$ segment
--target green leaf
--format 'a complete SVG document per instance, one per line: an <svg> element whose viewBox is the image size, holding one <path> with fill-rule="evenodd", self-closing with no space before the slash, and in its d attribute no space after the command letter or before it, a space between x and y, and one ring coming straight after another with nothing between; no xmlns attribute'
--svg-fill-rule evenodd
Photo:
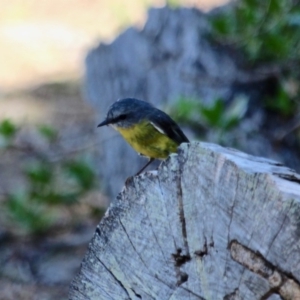
<svg viewBox="0 0 300 300"><path fill-rule="evenodd" d="M290 116L295 112L295 108L296 104L289 96L287 92L285 91L283 87L280 87L280 88L276 96L271 98L267 98L265 102L266 102L266 106L267 108L277 112L282 115L286 117Z"/></svg>
<svg viewBox="0 0 300 300"><path fill-rule="evenodd" d="M281 1L283 0L269 0L267 1L269 6L268 8L271 15L272 14L276 14L282 11L282 8L281 3L286 1L287 0Z"/></svg>
<svg viewBox="0 0 300 300"><path fill-rule="evenodd" d="M46 214L43 207L36 204L34 205L31 204L26 194L20 195L22 194L13 194L15 195L10 195L6 203L6 206L11 217L15 221L26 231L30 233L39 233L45 231L51 224L52 220L48 214Z"/></svg>
<svg viewBox="0 0 300 300"><path fill-rule="evenodd" d="M200 110L202 115L205 119L207 121L208 125L214 127L218 127L221 125L222 121L222 116L224 109L224 103L221 99L217 99L212 107L202 107Z"/></svg>
<svg viewBox="0 0 300 300"><path fill-rule="evenodd" d="M189 99L187 98L181 97L171 109L170 114L176 121L185 123L189 123L195 118L199 117L195 114L201 105L198 100Z"/></svg>
<svg viewBox="0 0 300 300"><path fill-rule="evenodd" d="M94 187L95 185L95 174L93 170L86 162L78 160L68 162L64 165L66 172L76 180L83 190L88 190Z"/></svg>
<svg viewBox="0 0 300 300"><path fill-rule="evenodd" d="M52 191L51 189L51 191L43 195L42 194L38 194L39 199L34 199L37 200L39 202L41 202L53 205L66 204L73 204L77 202L79 196L77 192L67 192L66 190L61 193L58 191Z"/></svg>
<svg viewBox="0 0 300 300"><path fill-rule="evenodd" d="M251 63L263 62L280 63L294 59L299 60L300 33L299 29L300 23L300 16L299 1L287 0L270 0L266 1L250 0L239 0L229 9L225 11L223 15L219 15L211 20L213 32L218 40L232 46L237 49L242 49Z"/></svg>
<svg viewBox="0 0 300 300"><path fill-rule="evenodd" d="M274 54L275 57L279 57L280 58L286 56L289 50L289 46L288 42L284 36L280 35L277 33L270 33L264 37L264 44L265 50L268 50L270 54L271 58Z"/></svg>
<svg viewBox="0 0 300 300"><path fill-rule="evenodd" d="M257 0L244 0L244 3L245 7L249 8L250 9L254 9L254 11L257 7Z"/></svg>
<svg viewBox="0 0 300 300"><path fill-rule="evenodd" d="M233 117L229 119L224 121L223 126L223 131L228 131L232 129L237 126L240 120L238 117Z"/></svg>
<svg viewBox="0 0 300 300"><path fill-rule="evenodd" d="M44 184L48 184L52 181L53 177L53 171L50 164L46 162L40 161L34 161L36 162L30 164L26 166L24 171L26 176L31 182L36 183Z"/></svg>
<svg viewBox="0 0 300 300"><path fill-rule="evenodd" d="M216 18L212 21L212 24L215 31L222 35L224 35L228 34L231 30L231 28L229 20L226 16L220 16Z"/></svg>
<svg viewBox="0 0 300 300"><path fill-rule="evenodd" d="M12 138L16 133L17 132L17 128L10 120L6 119L0 123L0 134L4 137L8 139Z"/></svg>
<svg viewBox="0 0 300 300"><path fill-rule="evenodd" d="M50 141L52 141L56 139L58 135L58 131L53 128L47 125L42 125L38 127L38 129L41 135L43 136Z"/></svg>

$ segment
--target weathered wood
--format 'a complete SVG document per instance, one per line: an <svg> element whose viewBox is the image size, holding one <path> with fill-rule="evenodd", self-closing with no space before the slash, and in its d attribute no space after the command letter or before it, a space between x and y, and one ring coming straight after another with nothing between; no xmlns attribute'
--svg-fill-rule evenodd
<svg viewBox="0 0 300 300"><path fill-rule="evenodd" d="M159 167L158 171L148 172L129 180L98 226L82 265L79 275L73 281L70 288L70 300L90 299L210 299L214 300L223 299L300 299L300 176L291 170L274 161L248 155L238 151L211 144L193 142L181 146L178 154L173 155Z"/></svg>

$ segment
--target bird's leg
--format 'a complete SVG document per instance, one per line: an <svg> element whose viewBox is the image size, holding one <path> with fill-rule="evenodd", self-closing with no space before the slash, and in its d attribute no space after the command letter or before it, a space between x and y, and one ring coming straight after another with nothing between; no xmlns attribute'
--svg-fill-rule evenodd
<svg viewBox="0 0 300 300"><path fill-rule="evenodd" d="M135 176L139 175L139 174L145 170L147 166L148 167L155 159L154 158L150 158L150 159L144 167L140 170L139 170Z"/></svg>

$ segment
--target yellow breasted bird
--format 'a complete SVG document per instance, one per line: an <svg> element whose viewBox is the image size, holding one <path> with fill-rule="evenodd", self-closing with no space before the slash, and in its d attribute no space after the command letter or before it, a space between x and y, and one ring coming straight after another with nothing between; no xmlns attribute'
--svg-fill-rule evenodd
<svg viewBox="0 0 300 300"><path fill-rule="evenodd" d="M110 125L121 134L126 141L141 155L148 157L150 160L136 175L140 174L148 165L156 159L166 159L170 153L177 152L177 147L184 142L189 142L189 140L171 117L162 111L156 108L149 103L144 101L132 98L125 98L113 103L109 109L105 120L98 125L98 127L106 125Z"/></svg>

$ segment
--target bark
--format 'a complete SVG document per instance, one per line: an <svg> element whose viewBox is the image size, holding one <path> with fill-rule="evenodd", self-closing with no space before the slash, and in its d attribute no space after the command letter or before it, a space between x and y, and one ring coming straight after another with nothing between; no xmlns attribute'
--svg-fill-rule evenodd
<svg viewBox="0 0 300 300"><path fill-rule="evenodd" d="M248 155L238 151L211 144L194 142L180 146L178 155L174 154L161 164L157 171L147 172L136 177L128 179L123 189L98 226L79 273L71 284L69 298L73 300L90 299L210 299L214 300L245 299L300 299L300 176L288 168L274 161Z"/></svg>

